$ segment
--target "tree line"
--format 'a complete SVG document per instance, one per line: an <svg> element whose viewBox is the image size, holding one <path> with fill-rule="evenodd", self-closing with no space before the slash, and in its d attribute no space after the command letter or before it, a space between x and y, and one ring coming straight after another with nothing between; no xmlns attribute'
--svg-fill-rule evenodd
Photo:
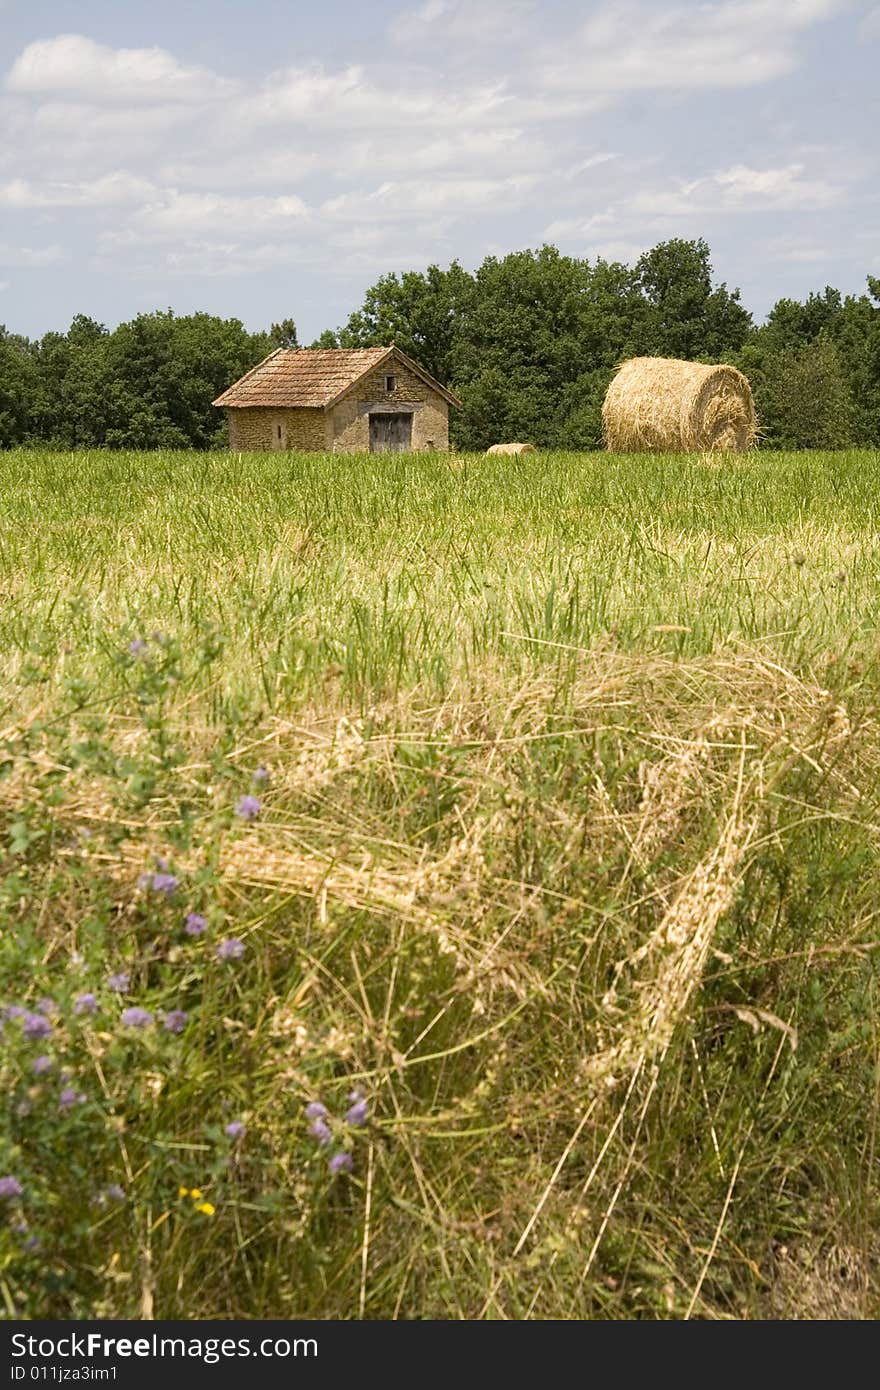
<svg viewBox="0 0 880 1390"><path fill-rule="evenodd" d="M867 276L867 294L844 296L830 286L804 300L779 299L763 325L756 325L737 291L714 281L707 242L676 239L660 243L632 265L564 256L553 245L486 259L472 274L459 264L381 276L343 326L320 334L313 347L364 347L395 342L461 397L462 409L453 412L452 437L458 448L480 450L501 439L525 439L549 449L601 448L601 403L616 365L635 354L733 362L752 382L765 445L784 449L880 446L880 280ZM225 421L210 401L276 346L297 346L296 323L289 317L265 332L249 333L240 321L200 313L178 317L170 310L137 316L111 331L83 314L75 317L66 333L50 332L33 341L0 327L0 447L211 448L225 442Z"/></svg>

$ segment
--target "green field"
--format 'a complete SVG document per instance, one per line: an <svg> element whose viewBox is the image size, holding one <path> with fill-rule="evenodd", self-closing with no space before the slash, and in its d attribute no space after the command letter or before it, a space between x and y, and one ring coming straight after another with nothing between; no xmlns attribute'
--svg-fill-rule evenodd
<svg viewBox="0 0 880 1390"><path fill-rule="evenodd" d="M563 454L484 458L16 452L0 453L0 793L4 1131L0 1147L0 1304L22 1317L726 1318L878 1316L877 1131L880 1060L876 968L880 815L880 453L759 453L727 459Z"/></svg>

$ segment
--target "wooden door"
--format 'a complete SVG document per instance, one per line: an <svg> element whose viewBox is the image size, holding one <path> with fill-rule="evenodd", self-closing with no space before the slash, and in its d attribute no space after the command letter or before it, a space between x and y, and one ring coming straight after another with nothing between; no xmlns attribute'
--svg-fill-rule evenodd
<svg viewBox="0 0 880 1390"><path fill-rule="evenodd" d="M370 452L401 452L410 450L412 438L412 412L388 413L383 412L369 415L370 437Z"/></svg>

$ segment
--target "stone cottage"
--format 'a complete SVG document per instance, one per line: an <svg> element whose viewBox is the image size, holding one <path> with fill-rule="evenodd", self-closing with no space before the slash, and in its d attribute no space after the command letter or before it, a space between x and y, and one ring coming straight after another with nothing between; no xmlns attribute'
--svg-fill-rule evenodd
<svg viewBox="0 0 880 1390"><path fill-rule="evenodd" d="M396 346L361 349L277 349L212 403L227 411L230 446L235 451L278 450L350 452L392 452L414 450L448 450L448 406L461 404L457 398Z"/></svg>

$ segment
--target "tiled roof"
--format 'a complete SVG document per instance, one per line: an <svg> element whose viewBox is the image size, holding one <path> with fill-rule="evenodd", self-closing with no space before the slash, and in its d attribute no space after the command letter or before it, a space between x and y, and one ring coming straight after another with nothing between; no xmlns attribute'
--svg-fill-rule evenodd
<svg viewBox="0 0 880 1390"><path fill-rule="evenodd" d="M459 404L456 398L398 349L392 346L361 349L277 349L216 399L212 404L224 407L264 406L286 407L324 407L333 403L343 395L366 373L394 354L453 404Z"/></svg>

